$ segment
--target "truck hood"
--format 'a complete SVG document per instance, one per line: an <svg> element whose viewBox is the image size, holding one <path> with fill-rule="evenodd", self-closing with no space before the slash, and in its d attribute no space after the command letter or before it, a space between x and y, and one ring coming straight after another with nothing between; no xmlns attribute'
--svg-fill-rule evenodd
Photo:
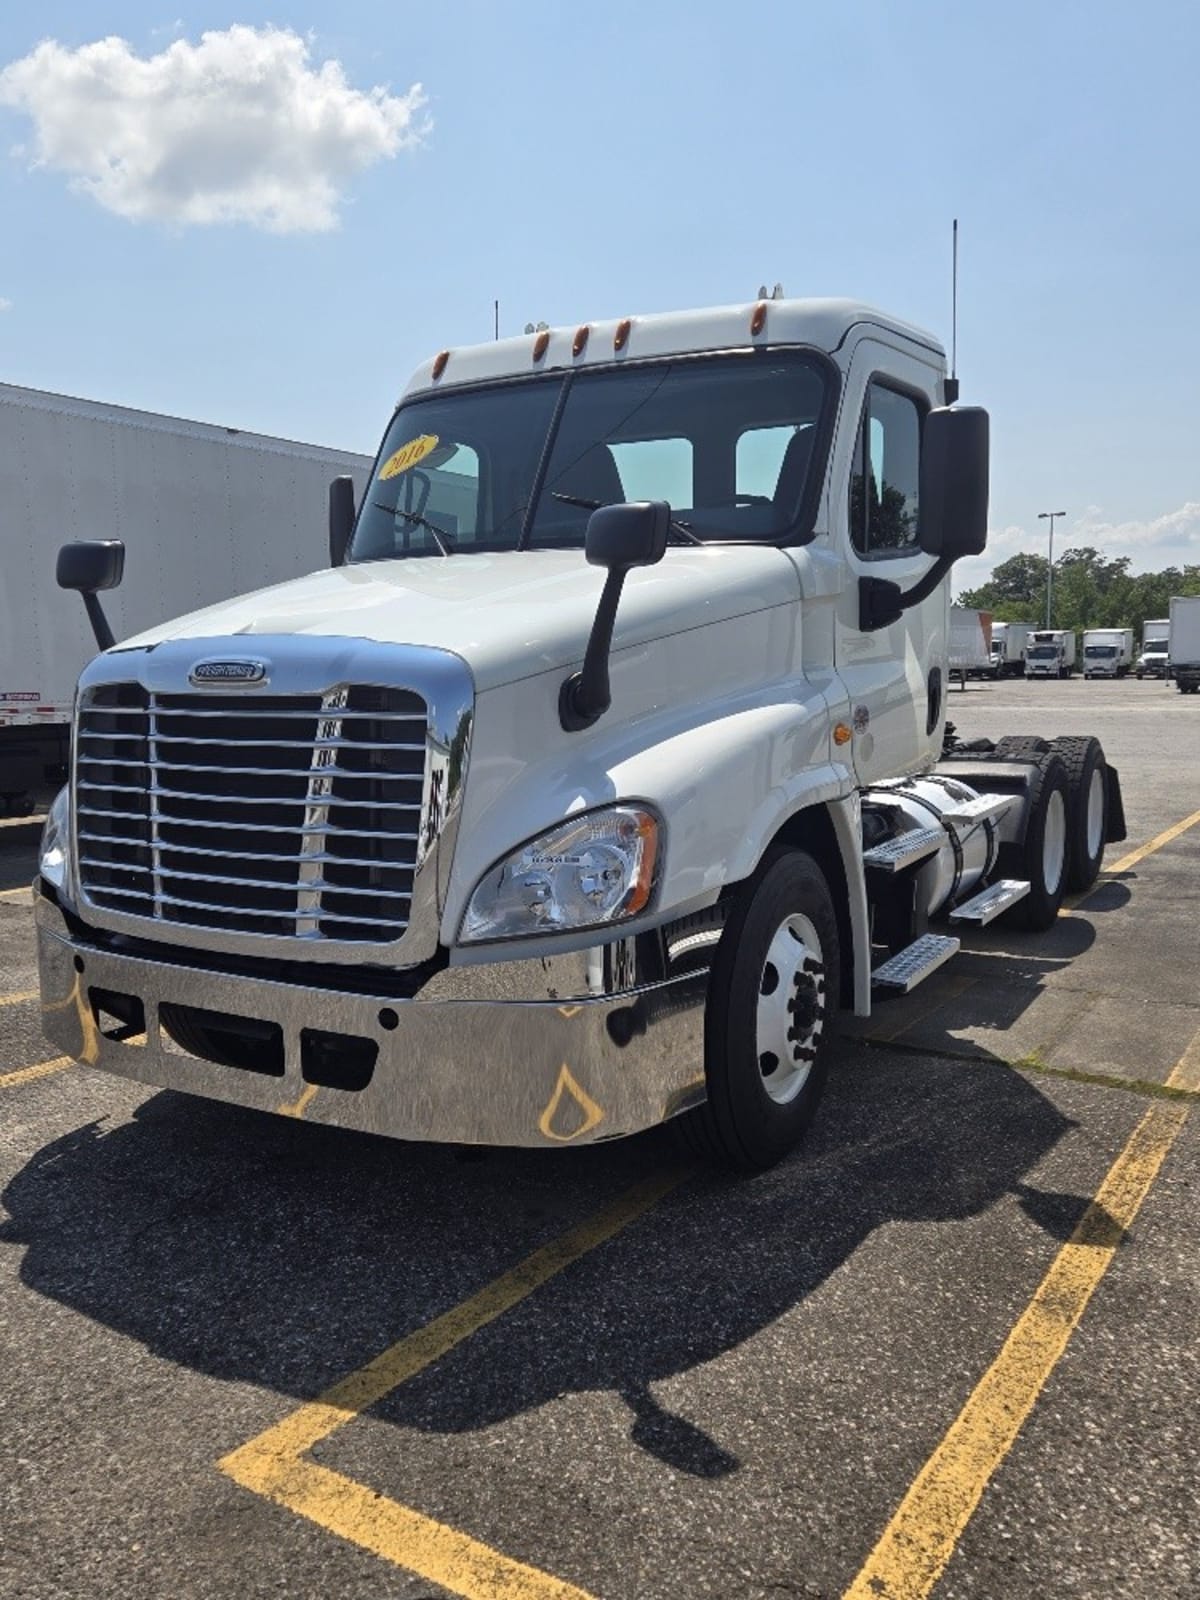
<svg viewBox="0 0 1200 1600"><path fill-rule="evenodd" d="M122 642L117 649L147 648L170 640L265 635L300 635L365 638L376 642L435 647L456 653L469 663L479 691L579 661L583 654L605 577L602 569L587 565L582 551L545 550L382 561L325 570L192 613ZM800 593L797 569L784 551L769 546L671 547L657 567L634 570L627 578L614 630L614 650L648 643L654 639L794 601Z"/></svg>

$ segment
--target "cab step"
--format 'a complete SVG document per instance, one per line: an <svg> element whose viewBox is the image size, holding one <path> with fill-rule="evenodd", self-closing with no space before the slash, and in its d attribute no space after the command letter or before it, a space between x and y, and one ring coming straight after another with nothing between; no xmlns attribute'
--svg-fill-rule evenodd
<svg viewBox="0 0 1200 1600"><path fill-rule="evenodd" d="M895 873L936 853L946 841L946 832L941 826L913 830L896 836L864 852L862 860L867 867L890 873Z"/></svg>
<svg viewBox="0 0 1200 1600"><path fill-rule="evenodd" d="M893 956L872 972L872 988L891 993L908 993L961 949L958 937L927 933Z"/></svg>
<svg viewBox="0 0 1200 1600"><path fill-rule="evenodd" d="M974 800L966 802L942 812L942 823L952 826L957 830L995 820L1004 815L1020 798L1015 794L983 794Z"/></svg>
<svg viewBox="0 0 1200 1600"><path fill-rule="evenodd" d="M1027 895L1031 886L1029 881L1002 879L950 911L949 918L950 922L964 922L985 926Z"/></svg>

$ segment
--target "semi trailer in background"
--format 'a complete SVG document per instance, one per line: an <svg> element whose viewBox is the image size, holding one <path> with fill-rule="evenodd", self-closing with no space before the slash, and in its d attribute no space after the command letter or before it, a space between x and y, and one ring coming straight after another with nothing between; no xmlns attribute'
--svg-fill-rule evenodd
<svg viewBox="0 0 1200 1600"><path fill-rule="evenodd" d="M1085 630L1083 634L1083 674L1085 678L1102 677L1124 677L1132 666L1134 637L1132 628Z"/></svg>
<svg viewBox="0 0 1200 1600"><path fill-rule="evenodd" d="M1200 596L1172 597L1170 601L1170 670L1181 693L1196 693L1200 685Z"/></svg>
<svg viewBox="0 0 1200 1600"><path fill-rule="evenodd" d="M63 540L108 537L124 540L130 555L129 582L113 597L111 623L120 639L184 611L301 575L325 563L328 480L349 473L361 487L372 463L364 456L0 383L0 552L5 578L0 590L0 809L27 810L34 789L65 772L69 726L76 681L96 649L85 615L55 584L55 560Z"/></svg>
<svg viewBox="0 0 1200 1600"><path fill-rule="evenodd" d="M964 684L967 676L983 676L991 671L991 613L955 605L950 608L950 627L948 668L951 675L959 675Z"/></svg>

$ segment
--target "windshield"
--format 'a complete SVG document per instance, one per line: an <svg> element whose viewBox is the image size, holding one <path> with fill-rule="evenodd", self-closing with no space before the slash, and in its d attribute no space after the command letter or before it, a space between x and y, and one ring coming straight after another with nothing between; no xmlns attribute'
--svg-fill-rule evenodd
<svg viewBox="0 0 1200 1600"><path fill-rule="evenodd" d="M1053 645L1037 645L1030 648L1027 652L1027 659L1038 660L1055 659L1059 653L1058 648Z"/></svg>
<svg viewBox="0 0 1200 1600"><path fill-rule="evenodd" d="M1144 653L1148 654L1153 653L1157 653L1166 654L1168 650L1168 641L1164 640L1147 642L1144 648Z"/></svg>
<svg viewBox="0 0 1200 1600"><path fill-rule="evenodd" d="M817 465L812 461L828 388L824 365L800 351L710 357L553 376L417 397L402 406L392 421L360 514L349 559L359 561L440 553L437 534L452 552L582 546L591 508L630 500L667 499L682 525L701 539L761 541L801 536L811 524Z"/></svg>
<svg viewBox="0 0 1200 1600"><path fill-rule="evenodd" d="M1106 659L1115 657L1118 653L1117 647L1113 645L1087 645L1083 653L1086 657L1094 659Z"/></svg>

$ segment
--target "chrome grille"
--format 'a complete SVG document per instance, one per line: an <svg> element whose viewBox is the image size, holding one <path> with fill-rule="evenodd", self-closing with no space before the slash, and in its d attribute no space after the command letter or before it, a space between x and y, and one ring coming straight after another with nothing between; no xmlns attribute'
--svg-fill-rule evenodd
<svg viewBox="0 0 1200 1600"><path fill-rule="evenodd" d="M91 904L127 915L215 930L338 941L392 943L408 927L425 800L428 706L421 695L406 689L346 684L322 695L202 694L158 694L133 683L113 683L87 690L78 717L75 777L77 845L81 886Z"/></svg>

